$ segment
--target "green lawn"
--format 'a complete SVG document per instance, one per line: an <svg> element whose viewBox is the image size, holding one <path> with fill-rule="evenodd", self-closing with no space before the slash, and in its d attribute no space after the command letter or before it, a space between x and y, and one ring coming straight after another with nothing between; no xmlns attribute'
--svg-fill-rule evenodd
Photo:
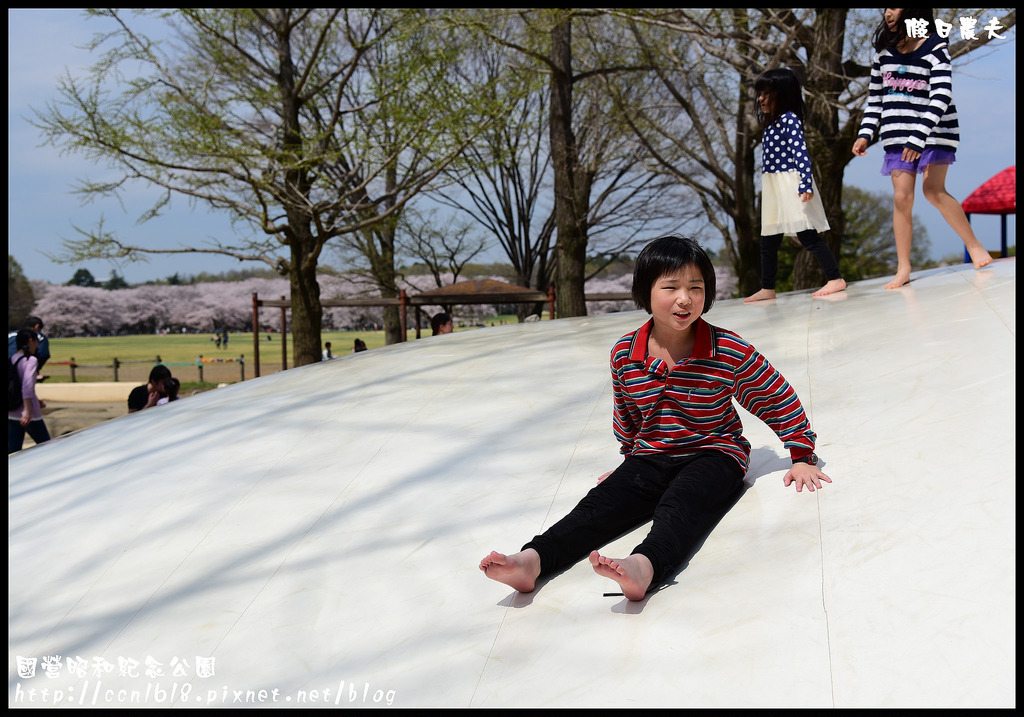
<svg viewBox="0 0 1024 717"><path fill-rule="evenodd" d="M176 377L189 389L204 388L221 383L233 383L242 379L243 363L237 359L244 358L245 379L255 377L253 334L249 333L230 333L228 347L217 347L210 334L137 335L102 337L50 338L50 359L43 371L49 382L71 382L71 362L75 363L75 381L114 381L113 359L117 359L119 364L117 380L138 383L145 381L152 366L158 360L168 366ZM385 346L385 335L382 331L329 331L322 333L322 342L331 341L334 355L351 353L355 338L363 339L369 350ZM279 333L262 334L259 346L260 375L268 375L281 369L281 337ZM502 316L486 319L486 326L517 322L516 316ZM293 362L292 342L289 334L287 346L288 366ZM201 382L196 362L200 356L204 359ZM415 330L409 330L407 340L415 340ZM429 328L421 331L421 336L430 336ZM456 327L457 332L471 327Z"/></svg>

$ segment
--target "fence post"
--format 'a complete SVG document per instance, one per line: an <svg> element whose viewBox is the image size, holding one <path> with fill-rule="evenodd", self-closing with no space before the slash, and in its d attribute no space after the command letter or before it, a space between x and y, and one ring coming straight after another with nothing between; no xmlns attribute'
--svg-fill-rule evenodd
<svg viewBox="0 0 1024 717"><path fill-rule="evenodd" d="M287 356L286 321L286 307L282 305L281 310L281 327L282 349L282 371L288 369L287 360ZM283 302L287 299L282 294L281 301Z"/></svg>
<svg viewBox="0 0 1024 717"><path fill-rule="evenodd" d="M259 340L260 340L259 321L259 307L258 292L253 292L252 297L253 330L254 340L254 345L255 377L259 378L260 374Z"/></svg>
<svg viewBox="0 0 1024 717"><path fill-rule="evenodd" d="M400 321L401 341L403 342L407 341L407 295L405 290L401 289L399 294L400 316Z"/></svg>
<svg viewBox="0 0 1024 717"><path fill-rule="evenodd" d="M245 367L244 354L242 354L239 359L240 369L240 381L245 382Z"/></svg>
<svg viewBox="0 0 1024 717"><path fill-rule="evenodd" d="M198 379L199 383L203 383L203 371L202 354L196 360L196 364L198 371Z"/></svg>
<svg viewBox="0 0 1024 717"><path fill-rule="evenodd" d="M115 356L113 359L113 378L114 382L118 382L118 377L119 361Z"/></svg>
<svg viewBox="0 0 1024 717"><path fill-rule="evenodd" d="M76 382L76 376L75 372L76 366L74 357L71 357L70 362L70 367L71 381L72 383Z"/></svg>

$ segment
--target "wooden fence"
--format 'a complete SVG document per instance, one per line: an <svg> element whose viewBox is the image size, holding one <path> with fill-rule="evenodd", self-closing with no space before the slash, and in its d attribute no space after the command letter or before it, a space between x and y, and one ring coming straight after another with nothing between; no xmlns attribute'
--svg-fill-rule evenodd
<svg viewBox="0 0 1024 717"><path fill-rule="evenodd" d="M193 375L196 381L215 383L246 379L244 354L237 357L217 358L198 356L193 362L164 362L158 354L154 359L122 360L114 357L109 364L78 364L72 356L69 361L49 361L46 367L67 366L70 371L70 381L74 383L81 379L90 380L105 380L111 375L114 382L126 381L135 382L142 382L146 381L153 366L160 364L166 365L179 380L189 381ZM193 368L196 372L180 370L185 368Z"/></svg>

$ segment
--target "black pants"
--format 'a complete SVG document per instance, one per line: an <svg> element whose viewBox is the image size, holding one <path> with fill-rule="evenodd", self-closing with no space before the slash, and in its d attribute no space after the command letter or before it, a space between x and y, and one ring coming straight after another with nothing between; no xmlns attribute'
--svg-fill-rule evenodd
<svg viewBox="0 0 1024 717"><path fill-rule="evenodd" d="M9 455L22 449L26 433L31 436L36 445L50 440L50 436L44 422L40 420L30 421L27 427L22 426L19 420L13 420L9 418Z"/></svg>
<svg viewBox="0 0 1024 717"><path fill-rule="evenodd" d="M679 567L742 491L744 472L735 459L722 451L706 450L687 456L660 455L630 456L606 479L592 489L569 514L522 548L534 548L540 556L541 576L563 569L587 556L592 551L653 518L651 531L631 553L647 556L654 569L654 576L649 589L653 589Z"/></svg>
<svg viewBox="0 0 1024 717"><path fill-rule="evenodd" d="M813 254L821 267L828 281L841 278L841 274L836 260L827 245L820 237L817 231L813 229L808 229L797 233L797 237L801 244ZM761 237L761 264L762 288L774 290L776 285L776 277L778 269L778 252L783 239L783 233Z"/></svg>

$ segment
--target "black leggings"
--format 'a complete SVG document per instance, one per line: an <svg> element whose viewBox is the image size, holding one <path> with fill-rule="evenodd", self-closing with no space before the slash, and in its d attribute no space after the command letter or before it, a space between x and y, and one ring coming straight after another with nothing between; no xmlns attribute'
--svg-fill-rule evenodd
<svg viewBox="0 0 1024 717"><path fill-rule="evenodd" d="M566 568L617 537L649 520L653 520L650 532L631 553L645 555L653 566L654 576L648 590L652 590L678 568L742 492L744 471L735 458L722 451L705 450L688 456L652 455L628 456L620 466L587 494L571 512L542 534L522 547L535 549L540 556L541 576Z"/></svg>
<svg viewBox="0 0 1024 717"><path fill-rule="evenodd" d="M9 419L9 454L19 451L23 448L26 433L31 436L36 445L50 440L50 436L44 422L41 420L30 421L27 427L21 425L19 419Z"/></svg>
<svg viewBox="0 0 1024 717"><path fill-rule="evenodd" d="M836 260L827 245L820 237L817 231L813 229L808 229L797 233L797 237L803 246L814 254L828 281L842 278ZM776 285L776 277L778 269L778 252L783 239L783 233L761 237L761 264L762 288L774 290Z"/></svg>

